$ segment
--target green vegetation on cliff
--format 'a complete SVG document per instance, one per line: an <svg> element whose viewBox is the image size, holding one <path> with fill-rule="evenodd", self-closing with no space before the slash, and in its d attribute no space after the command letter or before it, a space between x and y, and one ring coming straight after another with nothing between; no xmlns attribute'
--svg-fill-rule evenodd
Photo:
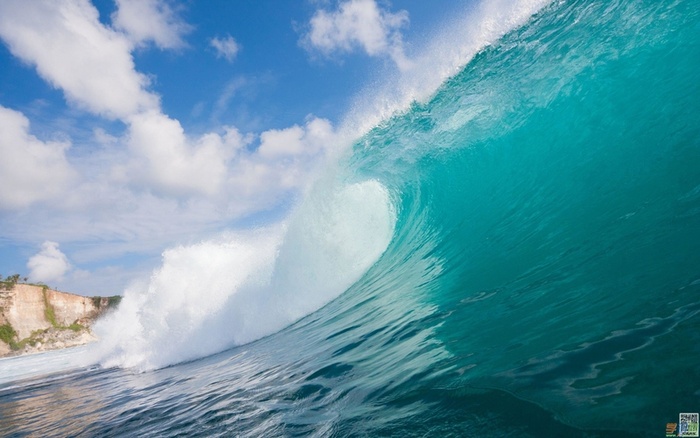
<svg viewBox="0 0 700 438"><path fill-rule="evenodd" d="M44 304L44 312L46 320L53 326L51 327L59 328L58 324L56 320L55 311L53 307L49 302L47 293L49 288L45 286L42 288Z"/></svg>
<svg viewBox="0 0 700 438"><path fill-rule="evenodd" d="M5 278L3 281L1 274L0 276L0 290L11 291L16 284L27 284L42 287L47 287L43 282L35 283L29 283L27 277L20 278L20 274L15 274Z"/></svg>
<svg viewBox="0 0 700 438"><path fill-rule="evenodd" d="M10 290L19 282L20 278L19 274L16 274L9 276L2 280L2 276L0 274L0 290ZM26 277L24 280L26 281Z"/></svg>
<svg viewBox="0 0 700 438"><path fill-rule="evenodd" d="M11 344L13 342L16 335L16 332L12 326L8 323L9 324L0 325L0 339L7 344Z"/></svg>
<svg viewBox="0 0 700 438"><path fill-rule="evenodd" d="M24 340L20 342L16 342L17 333L11 325L8 323L0 326L0 340L8 344L13 351L23 348L27 340Z"/></svg>

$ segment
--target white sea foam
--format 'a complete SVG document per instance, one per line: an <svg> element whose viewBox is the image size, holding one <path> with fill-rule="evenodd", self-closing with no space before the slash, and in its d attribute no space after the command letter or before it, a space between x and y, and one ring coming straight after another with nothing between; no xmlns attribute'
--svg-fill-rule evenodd
<svg viewBox="0 0 700 438"><path fill-rule="evenodd" d="M207 355L269 335L318 309L347 289L377 260L391 239L395 218L387 190L373 179L357 183L318 185L287 222L277 227L223 236L218 240L169 249L163 255L163 265L153 273L149 283L135 285L128 289L118 311L99 322L94 328L101 340L96 349L96 359L104 366L120 366L150 369Z"/></svg>
<svg viewBox="0 0 700 438"><path fill-rule="evenodd" d="M9 389L8 383L24 379L28 379L53 373L65 372L77 370L86 368L94 363L86 353L90 349L91 345L85 345L77 347L60 350L55 350L34 354L4 358L0 359L0 385L3 385L3 389Z"/></svg>

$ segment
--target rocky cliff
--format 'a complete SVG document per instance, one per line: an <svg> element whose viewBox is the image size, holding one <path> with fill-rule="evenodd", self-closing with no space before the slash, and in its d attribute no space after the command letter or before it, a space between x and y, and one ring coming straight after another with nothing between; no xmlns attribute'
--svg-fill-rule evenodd
<svg viewBox="0 0 700 438"><path fill-rule="evenodd" d="M85 344L96 339L89 329L93 322L110 308L118 304L119 297L86 297L53 290L45 286L13 283L0 283L0 357L68 347Z"/></svg>

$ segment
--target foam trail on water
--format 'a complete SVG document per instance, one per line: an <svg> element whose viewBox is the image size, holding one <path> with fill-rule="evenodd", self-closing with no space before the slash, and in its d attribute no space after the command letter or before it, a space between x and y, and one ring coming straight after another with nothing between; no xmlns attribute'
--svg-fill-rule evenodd
<svg viewBox="0 0 700 438"><path fill-rule="evenodd" d="M204 356L269 335L318 309L345 291L376 261L386 248L392 236L395 217L389 194L381 184L373 180L349 184L319 185L308 197L287 223L274 228L227 235L218 240L170 249L163 253L163 265L154 272L148 284L136 285L127 290L118 311L99 322L94 328L101 340L95 349L96 359L105 367L118 366L152 369Z"/></svg>
<svg viewBox="0 0 700 438"><path fill-rule="evenodd" d="M10 382L14 382L26 379L35 378L53 373L73 371L77 369L85 369L94 364L88 353L91 345L86 345L67 349L47 351L40 353L14 357L0 358L0 386L4 390L11 388ZM36 380L31 383L35 384Z"/></svg>

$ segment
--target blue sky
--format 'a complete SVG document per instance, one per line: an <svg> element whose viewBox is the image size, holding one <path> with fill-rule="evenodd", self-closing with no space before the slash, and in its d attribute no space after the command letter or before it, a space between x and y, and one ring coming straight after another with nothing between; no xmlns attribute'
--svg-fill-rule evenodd
<svg viewBox="0 0 700 438"><path fill-rule="evenodd" d="M328 158L374 123L412 100L426 97L479 49L545 4L544 0L479 2L475 0L432 2L417 0L182 1L176 0L6 0L0 4L0 275L18 273L66 290L86 294L118 294L134 277L146 275L158 263L163 250L174 245L196 242L229 230L280 221Z"/></svg>

